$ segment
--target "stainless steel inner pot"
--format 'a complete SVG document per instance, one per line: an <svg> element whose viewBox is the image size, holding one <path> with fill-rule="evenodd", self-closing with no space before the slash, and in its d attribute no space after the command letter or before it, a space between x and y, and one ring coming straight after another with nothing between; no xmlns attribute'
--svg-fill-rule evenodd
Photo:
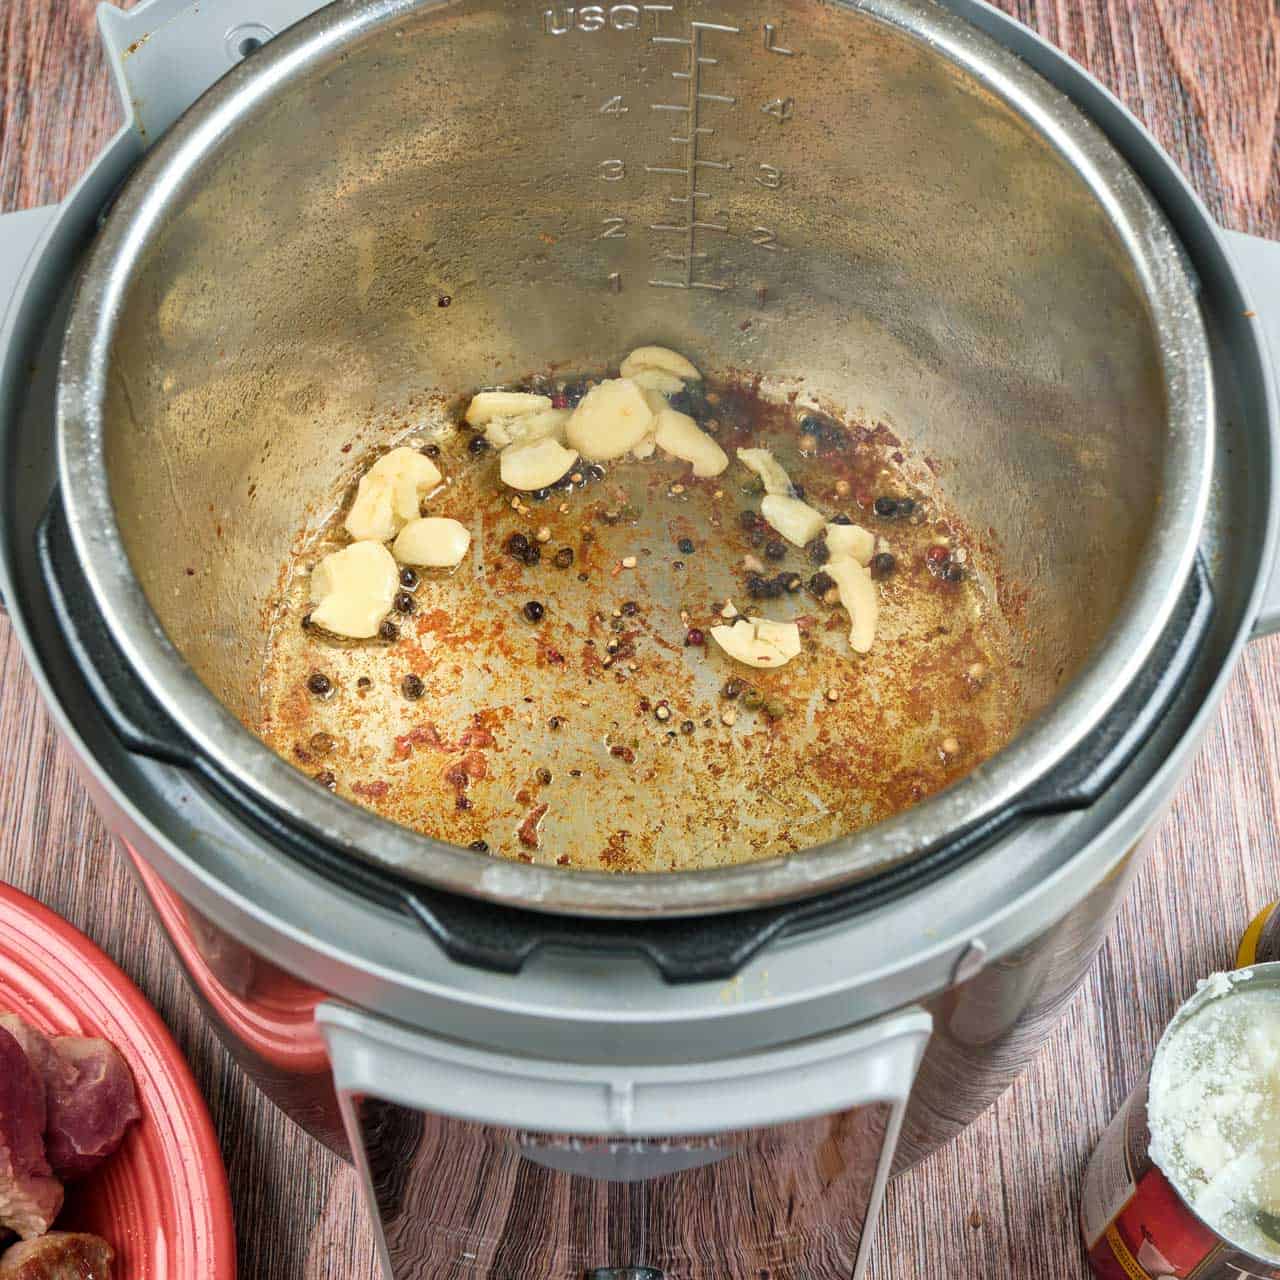
<svg viewBox="0 0 1280 1280"><path fill-rule="evenodd" d="M1109 143L1062 97L996 44L923 0L578 6L376 0L331 6L276 40L211 89L156 147L118 198L82 277L64 349L58 418L62 499L94 600L130 666L183 733L241 789L328 843L442 887L548 910L623 915L715 911L818 892L902 859L991 814L1048 772L1105 719L1149 656L1190 573L1207 495L1213 426L1207 347L1188 267L1160 213ZM1038 716L1010 747L948 791L868 831L788 859L717 871L619 877L494 862L383 822L325 793L249 735L269 603L282 559L318 494L332 490L334 436L372 444L415 397L491 384L551 364L592 366L655 339L689 353L700 365L806 378L811 392L883 420L936 466L953 505L991 538L1029 600L1024 683Z"/></svg>

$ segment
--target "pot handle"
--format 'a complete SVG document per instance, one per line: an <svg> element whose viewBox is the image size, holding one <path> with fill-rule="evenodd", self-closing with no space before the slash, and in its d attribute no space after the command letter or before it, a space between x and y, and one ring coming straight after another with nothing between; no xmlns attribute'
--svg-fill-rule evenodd
<svg viewBox="0 0 1280 1280"><path fill-rule="evenodd" d="M491 1243L498 1233L484 1186L523 1187L514 1211L537 1222L545 1209L544 1256L596 1247L602 1256L580 1256L576 1274L662 1278L655 1265L681 1247L676 1239L636 1239L625 1222L641 1201L652 1223L674 1222L679 1232L691 1221L678 1207L693 1187L732 1189L748 1203L794 1178L787 1154L811 1164L814 1133L804 1122L828 1116L830 1215L821 1228L861 1228L852 1280L864 1275L903 1116L933 1021L927 1011L914 1006L852 1028L730 1059L645 1067L612 1061L590 1064L507 1054L448 1040L329 1002L316 1009L316 1020L327 1042L337 1095L370 1214L379 1223L385 1275L425 1275L423 1254L437 1244L450 1262L467 1257L478 1277L499 1274ZM698 1241L701 1249L737 1248L752 1257L751 1275L784 1248L770 1227L758 1234L728 1205L723 1216L702 1226L735 1238ZM467 1152L467 1195L461 1202L440 1184L442 1149ZM798 1222L792 1248L818 1247ZM709 1168L729 1159L722 1183Z"/></svg>
<svg viewBox="0 0 1280 1280"><path fill-rule="evenodd" d="M1222 238L1243 282L1258 305L1255 323L1260 325L1265 336L1265 346L1269 353L1274 394L1280 399L1280 243L1229 230L1222 230ZM1253 636L1258 637L1280 632L1280 548L1271 565L1258 616L1254 621Z"/></svg>
<svg viewBox="0 0 1280 1280"><path fill-rule="evenodd" d="M199 767L200 757L132 674L99 617L82 574L67 528L59 492L56 487L36 532L37 557L49 600L71 654L99 709L126 748L153 759L187 768Z"/></svg>

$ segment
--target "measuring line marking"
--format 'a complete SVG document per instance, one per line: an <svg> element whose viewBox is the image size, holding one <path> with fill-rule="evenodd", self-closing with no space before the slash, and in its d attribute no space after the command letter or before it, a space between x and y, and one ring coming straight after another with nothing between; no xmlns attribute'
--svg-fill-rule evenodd
<svg viewBox="0 0 1280 1280"><path fill-rule="evenodd" d="M681 250L663 249L661 260L680 263L684 266L683 281L660 276L648 282L655 288L700 288L721 292L730 286L695 279L694 265L707 262L711 256L697 247L698 232L728 233L728 224L697 217L695 201L708 198L709 193L699 189L699 174L705 171L730 172L733 168L732 161L699 157L700 138L714 136L715 128L702 122L700 116L703 103L734 107L738 100L732 95L703 89L702 69L721 66L718 58L703 51L703 33L741 34L741 27L728 24L692 20L688 36L652 35L650 43L689 49L685 67L671 71L672 78L687 85L686 103L650 103L654 111L682 112L689 118L686 129L670 135L671 144L685 148L684 165L645 165L645 173L668 175L685 179L683 194L668 194L668 203L685 206L683 221L651 223L650 232L681 235L685 241Z"/></svg>

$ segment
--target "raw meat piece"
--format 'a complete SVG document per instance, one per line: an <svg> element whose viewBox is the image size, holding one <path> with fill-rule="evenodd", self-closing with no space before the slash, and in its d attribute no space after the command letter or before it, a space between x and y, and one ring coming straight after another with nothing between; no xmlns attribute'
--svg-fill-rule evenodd
<svg viewBox="0 0 1280 1280"><path fill-rule="evenodd" d="M104 1040L57 1036L51 1041L58 1066L46 1079L47 1101L46 1154L55 1174L67 1181L85 1176L118 1148L129 1125L141 1117L131 1073L118 1051Z"/></svg>
<svg viewBox="0 0 1280 1280"><path fill-rule="evenodd" d="M105 1241L94 1235L60 1232L54 1232L38 1239L14 1245L0 1257L0 1280L111 1280L114 1251Z"/></svg>
<svg viewBox="0 0 1280 1280"><path fill-rule="evenodd" d="M52 1177L41 1134L46 1120L42 1086L19 1041L6 1030L0 1027L0 1227L10 1229L26 1239L46 1232L61 1208L63 1197L62 1186Z"/></svg>
<svg viewBox="0 0 1280 1280"><path fill-rule="evenodd" d="M0 1015L0 1028L8 1031L24 1050L28 1060L43 1078L46 1113L44 1128L45 1153L54 1173L66 1181L85 1176L117 1149L129 1124L140 1117L132 1076L118 1052L107 1041L65 1036L49 1037L12 1014Z"/></svg>

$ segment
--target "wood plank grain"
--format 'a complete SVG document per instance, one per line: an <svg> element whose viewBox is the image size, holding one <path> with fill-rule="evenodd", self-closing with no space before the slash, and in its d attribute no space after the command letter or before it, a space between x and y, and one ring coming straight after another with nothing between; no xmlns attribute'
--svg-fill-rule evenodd
<svg viewBox="0 0 1280 1280"><path fill-rule="evenodd" d="M1280 640L1249 649L1223 709L1090 978L1029 1074L967 1133L892 1186L873 1268L876 1277L980 1276L987 1280L1085 1276L1074 1220L1080 1172L1096 1138L1139 1074L1164 1022L1198 977L1229 962L1235 940L1251 912L1280 893L1280 745ZM193 1065L219 1127L235 1200L242 1275L248 1280L375 1280L373 1244L351 1171L304 1136L249 1087L205 1025L57 744L6 622L0 623L0 875L50 904L101 943L133 975L164 1016ZM1002 6L1086 64L1152 129L1225 225L1280 237L1280 153L1276 133L1280 88L1280 0L1002 0ZM64 194L116 125L119 115L92 24L93 0L5 0L0 6L0 210L47 202Z"/></svg>

